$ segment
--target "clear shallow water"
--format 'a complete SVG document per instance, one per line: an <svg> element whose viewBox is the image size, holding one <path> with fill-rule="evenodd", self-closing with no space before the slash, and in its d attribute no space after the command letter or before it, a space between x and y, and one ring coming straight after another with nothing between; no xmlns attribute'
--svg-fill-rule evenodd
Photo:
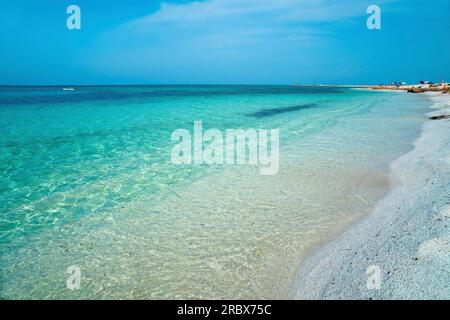
<svg viewBox="0 0 450 320"><path fill-rule="evenodd" d="M367 92L338 88L312 88L265 86L154 86L150 87L80 87L76 92L65 92L57 87L0 87L0 227L2 296L14 298L254 298L285 297L299 260L313 246L319 244L368 211L376 200L384 194L392 181L387 175L386 164L407 151L419 131L426 102L419 97L396 93ZM170 163L171 134L177 127L192 130L193 120L202 120L204 128L280 128L280 174L263 178L257 169L250 167L177 166ZM65 288L66 267L76 264L82 269L82 290L72 291Z"/></svg>

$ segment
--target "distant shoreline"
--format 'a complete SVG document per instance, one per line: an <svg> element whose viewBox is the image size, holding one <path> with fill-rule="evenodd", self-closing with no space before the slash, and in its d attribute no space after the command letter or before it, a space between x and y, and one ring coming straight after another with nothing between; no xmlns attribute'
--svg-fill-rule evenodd
<svg viewBox="0 0 450 320"><path fill-rule="evenodd" d="M446 83L440 85L421 84L407 85L345 85L335 84L331 85L323 84L315 84L305 85L295 84L291 86L299 87L331 87L344 88L365 89L369 90L392 91L404 91L412 93L435 92L450 93L450 84Z"/></svg>
<svg viewBox="0 0 450 320"><path fill-rule="evenodd" d="M373 90L388 91L405 91L413 93L432 92L437 92L450 93L450 83L446 83L445 86L438 86L430 87L427 85L416 84L412 85L370 85L348 84L178 84L173 84L41 84L0 84L0 88L13 88L17 87L32 88L56 88L61 89L69 87L75 88L104 87L194 87L198 86L213 87L239 86L258 87L258 86L265 87L282 87L286 86L293 87L302 87L309 88L313 87L336 88L348 88Z"/></svg>

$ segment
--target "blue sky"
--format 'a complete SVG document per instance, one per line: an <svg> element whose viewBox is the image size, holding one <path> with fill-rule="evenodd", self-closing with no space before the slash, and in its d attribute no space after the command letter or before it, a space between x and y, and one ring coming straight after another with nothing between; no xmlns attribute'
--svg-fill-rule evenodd
<svg viewBox="0 0 450 320"><path fill-rule="evenodd" d="M356 0L352 1L330 0L219 0L191 1L122 0L1 0L0 5L0 84L8 85L17 84L279 84L302 83L382 83L396 81L415 82L422 79L450 81L450 0ZM76 3L81 9L81 30L67 30L66 25L66 7ZM367 6L375 4L381 8L382 30L370 30L366 28Z"/></svg>

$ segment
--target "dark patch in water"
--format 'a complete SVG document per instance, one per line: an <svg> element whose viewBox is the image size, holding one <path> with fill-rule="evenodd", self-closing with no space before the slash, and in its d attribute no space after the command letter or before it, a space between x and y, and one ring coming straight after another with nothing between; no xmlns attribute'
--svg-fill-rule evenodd
<svg viewBox="0 0 450 320"><path fill-rule="evenodd" d="M450 119L450 115L439 115L437 116L433 116L428 119L435 120Z"/></svg>
<svg viewBox="0 0 450 320"><path fill-rule="evenodd" d="M312 108L316 106L316 104L312 103L310 104L305 104L287 107L283 107L267 109L263 109L259 111L253 113L247 114L248 117L261 118L268 117L283 113L299 111L300 110L308 109Z"/></svg>

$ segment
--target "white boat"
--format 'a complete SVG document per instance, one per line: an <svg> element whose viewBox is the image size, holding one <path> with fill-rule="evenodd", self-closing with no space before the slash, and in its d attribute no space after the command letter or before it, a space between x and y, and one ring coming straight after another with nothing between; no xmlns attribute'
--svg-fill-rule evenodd
<svg viewBox="0 0 450 320"><path fill-rule="evenodd" d="M71 87L65 87L64 86L63 91L75 91L75 88Z"/></svg>

